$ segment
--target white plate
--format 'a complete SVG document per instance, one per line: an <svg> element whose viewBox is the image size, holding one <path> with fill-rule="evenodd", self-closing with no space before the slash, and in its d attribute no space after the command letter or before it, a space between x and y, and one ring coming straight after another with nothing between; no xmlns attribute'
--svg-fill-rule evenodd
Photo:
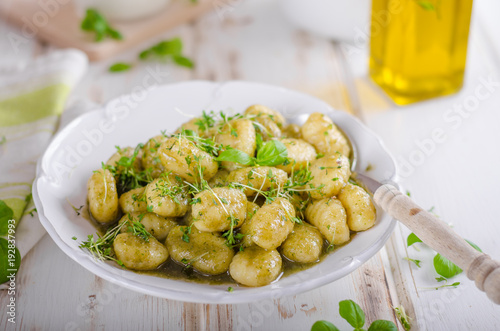
<svg viewBox="0 0 500 331"><path fill-rule="evenodd" d="M198 116L202 110L241 112L253 104L262 104L277 110L290 118L304 113L321 112L330 116L353 140L359 151L358 169L364 169L368 164L372 165L371 176L381 181L396 181L396 167L393 159L379 138L355 118L341 111L334 110L327 104L313 97L283 88L254 83L236 81L220 84L201 81L194 81L152 88L143 94L123 96L110 102L104 107L88 113L74 120L56 136L37 165L37 176L33 188L33 196L42 224L55 242L68 256L93 273L107 280L133 290L152 295L176 300L205 303L239 303L297 294L337 280L352 272L376 253L388 239L396 222L379 210L375 226L367 231L358 233L350 243L328 255L323 261L310 269L293 274L265 287L254 288L233 286L235 292L227 292L227 285L216 286L142 275L120 268L113 264L94 260L89 254L78 247L79 242L96 231L89 222L75 213L68 201L78 206L83 205L86 200L86 190L87 180L95 169L115 151L115 145L132 146L145 141L162 130L173 131L182 123L188 120L181 112ZM71 239L75 235L78 241Z"/></svg>

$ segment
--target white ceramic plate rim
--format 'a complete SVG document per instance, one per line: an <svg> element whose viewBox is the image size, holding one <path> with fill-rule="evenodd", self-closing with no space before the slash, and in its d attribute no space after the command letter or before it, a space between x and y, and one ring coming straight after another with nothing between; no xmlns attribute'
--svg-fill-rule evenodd
<svg viewBox="0 0 500 331"><path fill-rule="evenodd" d="M106 280L132 290L155 296L182 301L203 303L234 304L281 297L301 293L330 283L347 275L355 270L380 250L391 235L396 223L392 218L386 226L385 232L369 247L357 255L353 255L351 260L339 269L313 279L303 278L304 282L297 282L281 287L279 281L265 287L255 288L250 291L235 291L231 293L221 290L220 286L207 285L190 292L183 289L177 289L175 285L165 288L148 284L131 279L133 272L120 269L107 263L94 260L88 253L70 246L62 239L54 226L52 221L47 218L42 200L39 194L39 185L44 185L45 172L42 165L50 160L51 155L57 144L72 133L83 119L102 116L102 111L123 96L110 102L101 108L94 110L75 119L56 135L37 165L37 175L33 187L33 198L42 224L54 241L65 254L91 272ZM397 168L393 158L380 138L357 119L344 112L334 110L327 104L310 96L294 91L270 85L240 81L233 81L222 83L217 83L201 81L191 81L155 87L155 89L172 90L179 87L187 89L198 86L211 88L214 93L229 86L244 90L263 89L278 93L286 93L295 97L313 101L317 104L321 103L324 108L341 117L346 117L363 132L370 135L374 144L386 153L385 157L390 158L394 170L385 180L397 183ZM299 273L305 277L312 276L312 268ZM183 282L165 279L166 282Z"/></svg>

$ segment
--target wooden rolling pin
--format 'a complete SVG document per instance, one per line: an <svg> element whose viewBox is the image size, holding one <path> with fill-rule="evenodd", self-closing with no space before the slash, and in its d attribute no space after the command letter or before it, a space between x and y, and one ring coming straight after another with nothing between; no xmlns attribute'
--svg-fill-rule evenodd
<svg viewBox="0 0 500 331"><path fill-rule="evenodd" d="M384 185L367 176L357 173L356 177L374 193L374 201L387 213L405 225L411 230L426 244L465 271L468 278L475 281L477 287L482 291L496 304L500 304L500 262L494 260L488 255L478 251L457 234L444 222L423 209L393 186L388 184Z"/></svg>

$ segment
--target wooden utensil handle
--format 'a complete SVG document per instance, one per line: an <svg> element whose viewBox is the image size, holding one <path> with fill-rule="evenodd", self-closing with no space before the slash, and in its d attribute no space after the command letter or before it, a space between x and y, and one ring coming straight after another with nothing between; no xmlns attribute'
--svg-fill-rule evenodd
<svg viewBox="0 0 500 331"><path fill-rule="evenodd" d="M500 304L500 262L495 261L489 256L476 250L462 238L453 231L447 224L428 212L424 210L415 203L408 197L391 185L382 185L374 194L374 200L380 206L390 215L402 222L420 238L425 243L436 251L444 256L464 270L465 270L468 278L475 281L476 285L480 290L485 291L488 297L497 304Z"/></svg>

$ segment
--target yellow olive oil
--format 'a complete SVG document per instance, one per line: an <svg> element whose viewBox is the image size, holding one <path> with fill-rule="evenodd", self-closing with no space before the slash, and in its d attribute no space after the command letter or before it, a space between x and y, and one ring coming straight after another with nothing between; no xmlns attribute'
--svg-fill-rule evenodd
<svg viewBox="0 0 500 331"><path fill-rule="evenodd" d="M456 92L462 87L465 67L470 20L473 0L372 0L370 56L369 65L371 78L387 93L396 104L404 105L423 100Z"/></svg>

